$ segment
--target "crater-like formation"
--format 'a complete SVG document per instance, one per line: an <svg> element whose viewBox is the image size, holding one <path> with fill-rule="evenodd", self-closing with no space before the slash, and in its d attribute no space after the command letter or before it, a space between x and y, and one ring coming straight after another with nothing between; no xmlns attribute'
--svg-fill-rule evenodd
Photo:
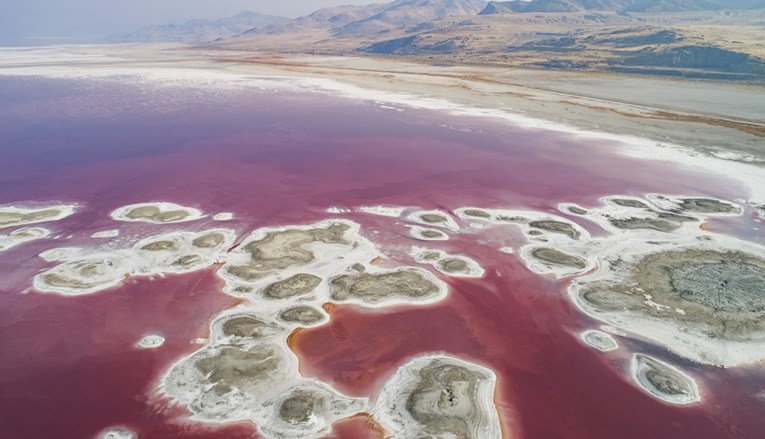
<svg viewBox="0 0 765 439"><path fill-rule="evenodd" d="M375 415L392 437L411 439L427 437L481 439L498 439L502 436L497 411L493 401L496 376L489 369L454 358L442 356L417 358L400 367L385 385L376 403Z"/></svg>
<svg viewBox="0 0 765 439"><path fill-rule="evenodd" d="M8 233L0 234L0 252L4 251L25 243L45 238L51 234L47 229L36 227L30 227L28 228L23 228L14 230Z"/></svg>
<svg viewBox="0 0 765 439"><path fill-rule="evenodd" d="M746 340L755 332L765 332L765 260L749 254L733 250L723 251L690 248L681 250L661 252L646 255L632 268L629 279L608 289L603 285L594 285L582 291L582 299L596 307L602 307L607 310L624 309L635 311L642 311L655 317L662 317L683 322L703 324L707 333L713 337L734 340ZM644 294L650 295L650 302L646 303Z"/></svg>
<svg viewBox="0 0 765 439"><path fill-rule="evenodd" d="M641 354L635 354L632 359L631 366L632 377L639 386L650 394L659 399L670 404L683 405L691 404L700 401L700 395L695 380L675 367L654 358Z"/></svg>
<svg viewBox="0 0 765 439"><path fill-rule="evenodd" d="M428 302L440 300L445 296L446 288L429 273L423 270L412 268L402 269L372 273L366 272L345 274L334 277L329 282L332 301L357 303L364 305L377 305L390 302Z"/></svg>
<svg viewBox="0 0 765 439"><path fill-rule="evenodd" d="M117 221L140 222L145 222L159 224L175 223L195 220L201 218L203 215L201 211L195 208L185 207L174 203L164 202L152 202L129 205L119 208L111 213L111 217Z"/></svg>
<svg viewBox="0 0 765 439"><path fill-rule="evenodd" d="M708 363L729 365L765 358L762 348L765 344L765 261L762 249L751 245L718 242L706 240L701 243L676 244L664 249L660 248L646 254L636 253L617 248L605 256L601 269L595 275L580 280L571 286L576 301L588 313L607 322L661 342L677 352L697 361Z"/></svg>
<svg viewBox="0 0 765 439"><path fill-rule="evenodd" d="M22 207L11 205L0 206L0 229L19 226L59 220L69 216L75 212L77 205L71 204L62 204L43 208L27 207Z"/></svg>
<svg viewBox="0 0 765 439"><path fill-rule="evenodd" d="M580 336L585 343L599 351L604 352L609 352L618 349L618 345L614 339L610 334L601 331L593 330L589 330L583 332Z"/></svg>

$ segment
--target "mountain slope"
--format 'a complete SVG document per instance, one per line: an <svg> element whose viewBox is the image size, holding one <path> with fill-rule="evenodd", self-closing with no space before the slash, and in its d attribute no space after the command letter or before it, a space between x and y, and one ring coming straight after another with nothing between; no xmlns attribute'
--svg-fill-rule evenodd
<svg viewBox="0 0 765 439"><path fill-rule="evenodd" d="M733 1L725 0L532 0L528 1L522 0L514 0L510 1L491 1L480 14L485 15L509 13L544 12L573 12L589 10L624 12L675 12L698 11L737 10L765 8L765 0L737 0Z"/></svg>
<svg viewBox="0 0 765 439"><path fill-rule="evenodd" d="M192 20L184 23L148 26L125 35L111 37L113 41L128 42L198 42L211 41L221 37L236 35L254 28L259 28L289 21L289 18L261 14L245 11L230 17L214 20Z"/></svg>
<svg viewBox="0 0 765 439"><path fill-rule="evenodd" d="M304 17L293 20L289 23L282 25L271 26L264 29L254 30L247 33L278 34L303 31L311 29L329 29L334 36L356 36L373 34L410 26L441 19L450 16L477 15L486 5L486 1L482 0L397 0L390 3L375 4L360 6L345 6L322 9Z"/></svg>

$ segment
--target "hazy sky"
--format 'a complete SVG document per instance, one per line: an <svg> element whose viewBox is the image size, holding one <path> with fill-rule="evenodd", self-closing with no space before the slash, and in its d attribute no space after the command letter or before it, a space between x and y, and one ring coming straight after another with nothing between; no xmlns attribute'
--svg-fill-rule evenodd
<svg viewBox="0 0 765 439"><path fill-rule="evenodd" d="M58 37L70 37L74 35L97 35L105 32L118 33L151 24L158 24L195 18L221 18L244 10L293 17L304 15L322 7L350 4L384 3L391 0L0 0L0 44L18 44L36 40L47 43Z"/></svg>

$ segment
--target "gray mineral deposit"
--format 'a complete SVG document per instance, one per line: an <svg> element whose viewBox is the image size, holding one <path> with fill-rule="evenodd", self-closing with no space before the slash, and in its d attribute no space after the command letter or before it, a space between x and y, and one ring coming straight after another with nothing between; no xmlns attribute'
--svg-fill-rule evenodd
<svg viewBox="0 0 765 439"><path fill-rule="evenodd" d="M611 225L619 229L626 230L653 230L668 233L672 232L680 228L681 224L663 219L634 217L632 218L610 218L609 221Z"/></svg>
<svg viewBox="0 0 765 439"><path fill-rule="evenodd" d="M548 264L570 267L579 269L583 269L587 267L587 261L580 257L568 254L556 249L540 247L532 250L531 255L537 259Z"/></svg>
<svg viewBox="0 0 765 439"><path fill-rule="evenodd" d="M0 206L0 229L43 222L54 221L64 218L74 213L76 205L61 205L45 208L28 208L13 206Z"/></svg>
<svg viewBox="0 0 765 439"><path fill-rule="evenodd" d="M641 201L635 199L627 198L611 198L610 201L619 206L624 207L644 209L650 208L647 204Z"/></svg>
<svg viewBox="0 0 765 439"><path fill-rule="evenodd" d="M660 252L646 255L632 267L630 278L610 287L595 285L582 291L582 297L588 304L603 311L628 310L632 312L649 314L654 317L676 321L680 326L701 325L710 337L733 340L746 340L756 333L765 334L765 260L743 252L699 249ZM646 300L644 294L650 294L650 301Z"/></svg>
<svg viewBox="0 0 765 439"><path fill-rule="evenodd" d="M119 221L142 222L161 224L183 222L201 218L202 212L196 209L182 206L173 203L161 202L155 202L151 203L144 203L125 206L118 209L111 213L112 218Z"/></svg>
<svg viewBox="0 0 765 439"><path fill-rule="evenodd" d="M274 398L265 402L261 419L257 419L258 428L267 438L278 439L309 439L321 437L331 432L331 424L337 420L349 417L364 410L366 406L366 400L346 397L337 393L326 385L315 381L306 380L290 388Z"/></svg>
<svg viewBox="0 0 765 439"><path fill-rule="evenodd" d="M226 241L226 237L224 234L217 232L213 232L204 234L196 238L192 241L192 245L196 247L203 248L212 248L217 247L221 245Z"/></svg>
<svg viewBox="0 0 765 439"><path fill-rule="evenodd" d="M549 232L563 234L572 239L578 240L582 234L572 225L564 222L551 220L541 220L539 221L533 221L529 223L529 227Z"/></svg>
<svg viewBox="0 0 765 439"><path fill-rule="evenodd" d="M315 325L326 320L326 315L318 309L314 307L306 305L301 305L289 308L282 311L278 314L278 318L283 321L289 323L297 324L305 326L310 326Z"/></svg>
<svg viewBox="0 0 765 439"><path fill-rule="evenodd" d="M443 290L437 282L424 271L416 269L403 269L399 270L374 273L365 272L341 275L333 278L329 281L332 300L340 302L349 301L357 301L369 304L376 304L393 299L416 302L421 301L428 301L439 297Z"/></svg>
<svg viewBox="0 0 765 439"><path fill-rule="evenodd" d="M724 201L704 198L684 198L679 202L680 209L687 212L706 214L716 214L720 213L725 214L732 214L740 212L740 208L730 203Z"/></svg>
<svg viewBox="0 0 765 439"><path fill-rule="evenodd" d="M579 280L572 285L573 298L581 308L593 316L611 324L660 342L681 355L700 362L727 365L756 361L764 357L762 347L765 341L765 260L761 253L740 245L701 240L701 244L672 245L665 249L659 244L652 252L632 254L628 251L613 250L614 254L606 257L597 273Z"/></svg>
<svg viewBox="0 0 765 439"><path fill-rule="evenodd" d="M283 346L272 342L243 342L239 344L222 344L209 346L178 362L163 379L163 391L188 407L191 412L202 419L220 422L227 422L252 419L253 413L262 405L262 396L283 386L296 376L296 366Z"/></svg>
<svg viewBox="0 0 765 439"><path fill-rule="evenodd" d="M673 366L643 354L635 354L632 359L631 368L632 377L640 387L655 397L670 404L683 405L691 404L701 400L696 382L689 376Z"/></svg>
<svg viewBox="0 0 765 439"><path fill-rule="evenodd" d="M402 366L385 385L377 401L376 411L381 422L394 437L408 439L431 437L436 438L497 439L501 438L501 429L493 397L496 380L495 374L488 369L454 358L442 356L417 358Z"/></svg>
<svg viewBox="0 0 765 439"><path fill-rule="evenodd" d="M583 332L580 336L585 343L590 346L601 352L609 352L618 349L618 345L614 339L610 334L601 331L593 330L589 330Z"/></svg>
<svg viewBox="0 0 765 439"><path fill-rule="evenodd" d="M213 332L224 338L238 339L259 340L269 338L282 333L284 329L273 323L267 321L254 314L245 313L229 315L218 319L213 323Z"/></svg>
<svg viewBox="0 0 765 439"><path fill-rule="evenodd" d="M307 265L318 259L313 249L314 245L321 243L342 245L354 247L357 243L352 243L346 239L346 233L352 228L349 224L341 222L331 222L323 226L319 224L315 227L289 228L254 233L252 238L247 239L236 256L240 256L236 263L228 263L224 268L226 277L248 282L253 282L267 277L275 272L287 269L291 267ZM241 260L242 254L246 260Z"/></svg>
<svg viewBox="0 0 765 439"><path fill-rule="evenodd" d="M322 283L322 278L311 274L304 273L300 273L276 282L263 289L262 294L265 298L278 300L291 298L304 295L316 289Z"/></svg>

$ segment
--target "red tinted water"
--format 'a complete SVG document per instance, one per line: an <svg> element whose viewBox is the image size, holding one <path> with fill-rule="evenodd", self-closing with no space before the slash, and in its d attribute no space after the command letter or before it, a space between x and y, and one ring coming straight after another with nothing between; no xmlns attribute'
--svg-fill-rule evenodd
<svg viewBox="0 0 765 439"><path fill-rule="evenodd" d="M49 266L35 255L48 248L89 243L92 231L120 227L124 234L142 236L171 228L113 223L107 213L128 203L159 200L198 207L210 214L231 210L238 219L228 224L242 235L260 226L303 223L326 217L325 208L385 203L451 210L465 205L550 210L563 200L592 206L603 195L657 192L744 197L741 187L664 164L629 160L611 153L609 144L571 139L562 135L521 130L496 121L454 117L426 111L392 112L363 103L313 96L243 92L222 94L190 89L158 89L114 83L1 78L0 99L11 104L0 110L3 159L0 163L0 202L72 200L84 206L76 215L48 226L64 239L27 244L0 254L0 438L86 438L111 425L124 425L145 438L233 438L254 436L252 426L208 427L183 420L184 409L170 407L152 391L168 365L197 348L192 340L206 336L210 316L236 302L220 292L221 283L211 270L160 279L133 279L123 286L91 296L67 298L27 291L33 274ZM352 307L335 307L330 325L301 333L293 340L304 374L323 378L349 394L371 396L397 366L421 352L448 352L493 368L499 375L497 402L508 433L527 438L683 438L760 437L765 428L764 402L754 397L765 385L762 370L724 370L691 365L660 349L635 342L613 355L602 355L582 346L573 334L596 324L585 319L564 297L564 285L533 276L513 257L464 235L438 247L471 255L488 271L484 280L451 281L450 298L435 306L365 311ZM624 373L630 350L654 353L703 378L704 404L680 409L661 404L633 386ZM404 226L387 218L353 215L367 235L396 256L410 246ZM367 418L360 417L338 423L332 438L378 437ZM145 334L158 332L168 339L160 349L141 352L132 345ZM183 227L211 227L213 222L204 220ZM512 241L513 237L499 232L494 239Z"/></svg>

